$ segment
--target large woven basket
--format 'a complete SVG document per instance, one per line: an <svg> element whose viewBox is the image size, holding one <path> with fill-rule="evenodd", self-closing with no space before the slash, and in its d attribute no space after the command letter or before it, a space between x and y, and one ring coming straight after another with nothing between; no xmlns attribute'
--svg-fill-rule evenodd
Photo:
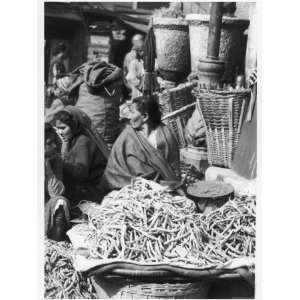
<svg viewBox="0 0 300 300"><path fill-rule="evenodd" d="M189 119L192 115L195 109L195 103L191 103L193 104L189 104L162 117L162 121L171 129L174 134L176 138L180 148L183 148L187 146L187 143L184 132L185 127Z"/></svg>
<svg viewBox="0 0 300 300"><path fill-rule="evenodd" d="M191 116L195 107L194 106L196 99L192 92L197 83L188 82L171 89L167 89L157 95L160 107L162 114L162 118L164 121L174 133L180 146L181 147L185 147L187 143L184 134L184 129L186 124L188 120Z"/></svg>
<svg viewBox="0 0 300 300"><path fill-rule="evenodd" d="M251 93L250 90L228 91L220 91L195 89L195 94L197 98L197 107L204 121L205 125L207 142L208 156L209 165L231 168L234 155L238 145L241 130L245 114L247 110Z"/></svg>
<svg viewBox="0 0 300 300"><path fill-rule="evenodd" d="M220 37L219 58L225 62L225 70L222 78L228 82L233 82L235 77L236 67L242 68L245 58L245 47L246 45L244 32L249 25L249 20L233 17L223 16ZM189 30L192 71L197 71L198 59L205 59L207 54L207 47L209 32L209 27L210 15L200 14L189 14L185 17L189 24Z"/></svg>
<svg viewBox="0 0 300 300"><path fill-rule="evenodd" d="M190 57L189 34L189 28L186 20L173 18L163 18L155 17L153 20L153 25L156 42L156 47L157 59L159 70L163 78L166 80L177 82L181 82L190 72Z"/></svg>
<svg viewBox="0 0 300 300"><path fill-rule="evenodd" d="M192 92L193 88L198 84L194 82L189 82L187 83L181 84L176 87L169 89L164 90L163 92L158 94L158 98L161 112L163 116L181 108L189 104L194 103L196 99Z"/></svg>
<svg viewBox="0 0 300 300"><path fill-rule="evenodd" d="M101 278L94 278L94 284L98 297L102 299L104 298L119 299L190 299L205 299L207 295L210 285L210 281L182 282L158 282L152 281L152 282L133 280L117 277L109 279L109 284L106 285L107 279ZM103 289L103 283L105 282L105 289Z"/></svg>
<svg viewBox="0 0 300 300"><path fill-rule="evenodd" d="M205 299L207 295L208 289L208 283L200 282L202 283L197 282L195 283L170 283L158 284L154 283L134 284L130 284L121 290L118 294L118 298L145 299L154 299L158 298L175 299Z"/></svg>

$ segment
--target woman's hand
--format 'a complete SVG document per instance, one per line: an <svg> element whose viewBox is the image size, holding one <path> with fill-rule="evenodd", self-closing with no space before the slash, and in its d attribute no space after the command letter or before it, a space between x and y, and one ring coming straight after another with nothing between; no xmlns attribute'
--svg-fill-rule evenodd
<svg viewBox="0 0 300 300"><path fill-rule="evenodd" d="M62 130L56 127L53 127L55 130L58 136L62 143L68 143L69 141L70 140L65 137L64 136L62 133Z"/></svg>

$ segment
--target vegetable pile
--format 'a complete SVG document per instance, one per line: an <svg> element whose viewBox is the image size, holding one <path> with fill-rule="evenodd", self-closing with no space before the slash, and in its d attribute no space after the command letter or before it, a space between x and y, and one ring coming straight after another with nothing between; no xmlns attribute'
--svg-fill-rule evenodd
<svg viewBox="0 0 300 300"><path fill-rule="evenodd" d="M85 278L78 272L74 270L71 256L72 252L71 244L64 242L56 242L45 238L45 259L44 270L45 274L44 278L45 294L45 298L51 299L97 299L96 294L89 278Z"/></svg>
<svg viewBox="0 0 300 300"><path fill-rule="evenodd" d="M228 201L225 205L218 209L213 211L206 215L202 215L197 221L197 226L201 229L206 245L204 254L210 262L225 262L233 258L249 256L255 256L255 239L256 231L255 227L256 219L255 212L256 198L253 196L249 197L243 196L236 196L234 200Z"/></svg>
<svg viewBox="0 0 300 300"><path fill-rule="evenodd" d="M111 194L99 210L86 211L91 232L86 239L86 244L91 257L106 260L126 260L144 263L167 263L175 265L203 268L219 266L233 258L255 255L255 197L244 199L240 198L230 201L222 207L206 215L195 213L195 206L194 202L184 197L171 195L162 187L143 179L136 179L132 184L125 187L117 193Z"/></svg>

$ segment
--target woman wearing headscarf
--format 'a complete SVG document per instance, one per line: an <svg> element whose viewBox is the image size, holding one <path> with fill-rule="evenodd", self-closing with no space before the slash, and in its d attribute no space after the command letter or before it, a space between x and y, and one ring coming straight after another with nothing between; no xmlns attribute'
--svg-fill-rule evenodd
<svg viewBox="0 0 300 300"><path fill-rule="evenodd" d="M159 108L159 104L153 96L142 96L134 99L131 108L131 117L130 124L121 134L116 141L112 149L104 174L102 182L107 192L116 189L120 189L124 186L130 183L132 178L137 177L141 177L152 180L158 181L162 180L167 181L176 181L180 180L179 161L179 147L176 139L168 127L161 122L161 114Z"/></svg>
<svg viewBox="0 0 300 300"><path fill-rule="evenodd" d="M70 200L73 205L82 200L97 201L101 201L101 191L99 187L99 182L105 168L108 156L108 150L103 140L92 126L91 121L87 115L77 107L71 106L67 106L55 115L54 123L58 133L62 140L62 146L61 150L62 158L62 167L64 184L66 188L65 195Z"/></svg>

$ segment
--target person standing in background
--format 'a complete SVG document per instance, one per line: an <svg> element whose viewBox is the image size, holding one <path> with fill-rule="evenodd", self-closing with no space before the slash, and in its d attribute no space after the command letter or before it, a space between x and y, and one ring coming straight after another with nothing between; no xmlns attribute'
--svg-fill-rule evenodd
<svg viewBox="0 0 300 300"><path fill-rule="evenodd" d="M145 74L143 58L143 49L142 45L137 45L139 46L134 46L133 48L136 52L136 58L131 61L129 65L128 73L126 77L126 80L131 90L131 99L133 99L142 95L142 89L144 74Z"/></svg>
<svg viewBox="0 0 300 300"><path fill-rule="evenodd" d="M129 65L132 60L136 59L136 52L134 49L135 46L141 47L142 48L144 43L144 39L142 35L141 34L137 34L133 36L132 41L132 47L131 51L127 53L124 59L123 67L124 77L125 79L127 75L129 70Z"/></svg>
<svg viewBox="0 0 300 300"><path fill-rule="evenodd" d="M66 58L66 47L64 43L59 43L56 48L54 52L54 57L51 59L50 64L48 82L49 85L54 85L57 80L65 75L67 71L65 66L64 61Z"/></svg>
<svg viewBox="0 0 300 300"><path fill-rule="evenodd" d="M137 34L132 37L132 47L131 51L127 53L124 59L123 66L123 73L125 92L124 94L132 98L132 85L128 82L127 78L129 71L129 66L133 60L137 59L137 55L136 48L143 49L144 43L144 39L142 35L141 34ZM129 97L124 96L127 98Z"/></svg>

